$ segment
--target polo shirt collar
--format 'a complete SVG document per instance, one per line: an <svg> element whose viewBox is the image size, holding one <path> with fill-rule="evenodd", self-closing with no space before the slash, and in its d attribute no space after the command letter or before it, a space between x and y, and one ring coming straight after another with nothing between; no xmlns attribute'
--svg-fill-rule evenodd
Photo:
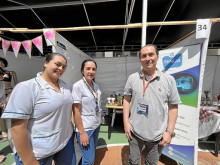
<svg viewBox="0 0 220 165"><path fill-rule="evenodd" d="M161 72L158 68L157 71L152 80L156 78L159 78L161 76ZM140 69L139 74L140 78L144 79L143 78L143 71L141 70Z"/></svg>
<svg viewBox="0 0 220 165"><path fill-rule="evenodd" d="M97 91L99 87L98 86L92 79L95 91Z"/></svg>
<svg viewBox="0 0 220 165"><path fill-rule="evenodd" d="M98 85L94 82L94 80L92 80L92 83L93 83L94 89L96 91L99 89ZM84 80L86 81L85 77L82 78L82 80L85 85ZM84 80L83 79L84 79ZM87 83L87 82L86 83Z"/></svg>
<svg viewBox="0 0 220 165"><path fill-rule="evenodd" d="M37 73L36 81L40 86L43 90L44 89L53 88L46 82L48 81L44 80L42 76L41 77L42 72L38 72L40 73ZM63 88L64 84L63 82L58 79L58 83L61 89Z"/></svg>

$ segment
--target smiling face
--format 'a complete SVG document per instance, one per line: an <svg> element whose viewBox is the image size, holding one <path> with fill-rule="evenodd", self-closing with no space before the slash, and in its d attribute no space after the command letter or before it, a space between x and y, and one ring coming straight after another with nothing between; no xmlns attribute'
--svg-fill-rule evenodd
<svg viewBox="0 0 220 165"><path fill-rule="evenodd" d="M91 82L95 77L96 73L96 68L97 70L95 63L92 61L87 61L84 66L84 69L83 67L82 73L87 81L87 82Z"/></svg>
<svg viewBox="0 0 220 165"><path fill-rule="evenodd" d="M159 57L158 56L156 52L156 49L152 46L146 46L141 49L140 58L140 62L143 68L143 71L147 73L146 74L150 73L151 75L156 69L156 65Z"/></svg>
<svg viewBox="0 0 220 165"><path fill-rule="evenodd" d="M65 59L61 56L55 55L48 63L47 61L44 63L45 69L43 74L47 74L45 75L51 79L56 80L57 80L62 76L66 69L67 65L67 63Z"/></svg>

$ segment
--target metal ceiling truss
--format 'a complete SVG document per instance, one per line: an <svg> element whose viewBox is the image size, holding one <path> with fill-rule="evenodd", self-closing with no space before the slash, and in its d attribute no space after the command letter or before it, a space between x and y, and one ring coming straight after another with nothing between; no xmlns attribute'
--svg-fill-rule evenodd
<svg viewBox="0 0 220 165"><path fill-rule="evenodd" d="M16 28L15 25L14 25L5 17L0 13L0 16L7 22L14 28ZM21 33L25 38L29 39L25 34ZM3 35L3 31L2 33L2 36L7 37ZM14 40L14 39L13 38L13 40Z"/></svg>
<svg viewBox="0 0 220 165"><path fill-rule="evenodd" d="M82 2L80 0L78 1L63 2L51 3L44 3L36 5L22 6L5 7L0 7L0 11L19 10L22 10L29 9L30 6L33 9L41 8L58 7L78 5L82 5ZM106 2L120 1L118 0L84 0L84 4L103 3ZM12 2L12 0L9 0L7 1Z"/></svg>
<svg viewBox="0 0 220 165"><path fill-rule="evenodd" d="M175 1L176 0L173 0L173 1L170 6L163 20L163 23L165 21L173 5ZM156 39L162 27L162 26L161 24L152 42L153 44Z"/></svg>
<svg viewBox="0 0 220 165"><path fill-rule="evenodd" d="M130 22L132 15L134 7L135 1L136 0L132 0L130 7L129 14L129 16L127 12L128 12L128 6L129 2L127 0L126 5L126 9L125 18L128 18L125 20L125 24L127 25L131 23ZM122 49L122 53L124 53L124 48L128 32L128 28L126 28L125 30L124 28L123 42Z"/></svg>
<svg viewBox="0 0 220 165"><path fill-rule="evenodd" d="M83 0L81 0L83 6L86 16L89 26L91 26L88 14ZM91 31L90 29L91 33L94 43L97 49L97 46L94 34L92 28Z"/></svg>

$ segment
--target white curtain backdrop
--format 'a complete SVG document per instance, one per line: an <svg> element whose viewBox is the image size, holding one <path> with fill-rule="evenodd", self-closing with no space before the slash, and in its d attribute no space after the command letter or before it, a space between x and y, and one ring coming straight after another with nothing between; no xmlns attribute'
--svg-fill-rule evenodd
<svg viewBox="0 0 220 165"><path fill-rule="evenodd" d="M97 68L96 79L95 79L99 86L102 92L102 110L106 109L105 106L107 102L107 97L108 97L114 92L112 91L123 93L124 87L126 82L129 75L140 70L141 66L138 57L133 57L125 56L127 57L122 57L102 58L97 58L93 59L97 62Z"/></svg>
<svg viewBox="0 0 220 165"><path fill-rule="evenodd" d="M204 90L208 90L212 93L209 94L215 94L217 96L220 92L220 56L207 56L206 60L204 76L203 80L203 84L202 93L204 93Z"/></svg>
<svg viewBox="0 0 220 165"><path fill-rule="evenodd" d="M57 46L54 48L53 46L53 52L57 52L63 54L67 59L67 68L65 72L61 78L68 84L69 88L72 88L72 85L77 81L82 78L81 70L81 66L82 62L86 59L91 58L91 57L73 45L67 40L58 33L56 31L56 40L64 46L65 46L65 49L61 48L62 47Z"/></svg>

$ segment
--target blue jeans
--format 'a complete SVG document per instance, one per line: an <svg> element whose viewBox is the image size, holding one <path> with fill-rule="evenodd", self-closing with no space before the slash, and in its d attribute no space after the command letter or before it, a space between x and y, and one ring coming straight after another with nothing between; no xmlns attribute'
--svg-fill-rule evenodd
<svg viewBox="0 0 220 165"><path fill-rule="evenodd" d="M86 131L89 137L89 145L85 147L82 146L80 140L80 136L79 132L76 132L77 139L82 152L82 165L90 165L94 164L95 158L95 152L98 140L99 130L100 132L100 126L98 127L94 130Z"/></svg>
<svg viewBox="0 0 220 165"><path fill-rule="evenodd" d="M74 142L75 132L74 132L66 146L61 150L53 155L50 156L42 159L38 160L40 164L41 165L50 165L52 164L52 160L54 160L55 164L58 165L76 165L76 159L74 146ZM23 165L22 161L20 161L20 158L18 154L16 153L14 156L14 157L16 164L17 165Z"/></svg>

